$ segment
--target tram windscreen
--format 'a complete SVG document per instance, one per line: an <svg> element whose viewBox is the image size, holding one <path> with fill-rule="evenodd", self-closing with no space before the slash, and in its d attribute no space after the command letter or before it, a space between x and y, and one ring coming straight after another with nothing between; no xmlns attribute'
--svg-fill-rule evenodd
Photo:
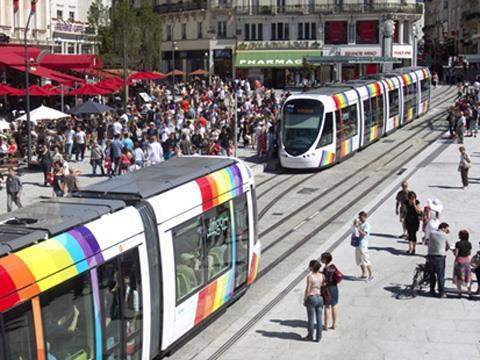
<svg viewBox="0 0 480 360"><path fill-rule="evenodd" d="M322 103L316 100L306 99L296 99L287 102L284 107L282 124L283 126L282 139L286 151L292 155L298 155L307 151L314 143L318 135L324 110Z"/></svg>

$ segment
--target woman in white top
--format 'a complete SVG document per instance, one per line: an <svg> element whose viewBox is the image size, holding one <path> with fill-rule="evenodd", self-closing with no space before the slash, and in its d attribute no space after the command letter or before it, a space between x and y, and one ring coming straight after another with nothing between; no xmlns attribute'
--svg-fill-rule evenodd
<svg viewBox="0 0 480 360"><path fill-rule="evenodd" d="M472 163L471 159L464 146L460 146L459 148L460 156L460 160L458 170L459 171L461 175L461 179L464 191L468 187L469 183L468 178L468 173Z"/></svg>
<svg viewBox="0 0 480 360"><path fill-rule="evenodd" d="M311 260L309 264L309 270L310 272L307 277L307 282L304 297L304 305L307 309L308 327L308 335L303 339L313 341L314 339L314 332L316 327L316 332L315 341L319 342L322 335L322 313L324 302L321 293L321 287L325 281L324 276L320 271L321 265L319 261L315 260Z"/></svg>

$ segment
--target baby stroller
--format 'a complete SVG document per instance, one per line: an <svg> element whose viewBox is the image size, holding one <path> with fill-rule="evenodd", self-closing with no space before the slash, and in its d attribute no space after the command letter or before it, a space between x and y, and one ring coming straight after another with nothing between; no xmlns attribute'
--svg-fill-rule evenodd
<svg viewBox="0 0 480 360"><path fill-rule="evenodd" d="M432 274L432 268L430 263L427 258L425 264L417 264L414 274L411 286L411 291L412 297L416 297L419 291L428 286L429 288Z"/></svg>

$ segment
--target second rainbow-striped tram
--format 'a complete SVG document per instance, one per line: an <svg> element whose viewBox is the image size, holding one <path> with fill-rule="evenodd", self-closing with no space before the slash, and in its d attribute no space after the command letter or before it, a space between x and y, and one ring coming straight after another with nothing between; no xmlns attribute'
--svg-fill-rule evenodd
<svg viewBox="0 0 480 360"><path fill-rule="evenodd" d="M259 267L260 246L256 233L256 204L253 177L248 168L240 160L217 157L183 157L93 185L71 198L44 200L31 206L0 216L0 360L31 360L146 359L161 357L187 340L217 313L242 294L255 279Z"/></svg>
<svg viewBox="0 0 480 360"><path fill-rule="evenodd" d="M286 101L281 112L281 119L279 159L282 167L295 169L328 167L346 158L361 148L365 147L387 134L419 117L428 111L431 96L430 75L428 68L419 67L398 69L388 74L379 74L374 79L353 81L317 89L304 93L290 96Z"/></svg>

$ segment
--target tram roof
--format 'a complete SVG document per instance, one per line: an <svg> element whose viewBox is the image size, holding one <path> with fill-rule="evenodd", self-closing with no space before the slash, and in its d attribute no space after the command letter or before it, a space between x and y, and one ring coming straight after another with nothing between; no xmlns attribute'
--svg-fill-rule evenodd
<svg viewBox="0 0 480 360"><path fill-rule="evenodd" d="M4 214L0 215L0 257L7 254L69 230L84 223L91 221L125 206L123 201L114 200L92 199L68 198L53 199L43 200L32 205Z"/></svg>
<svg viewBox="0 0 480 360"><path fill-rule="evenodd" d="M193 156L189 157L179 157L145 168L140 171L126 174L101 182L91 185L75 196L87 197L98 196L121 199L128 201L143 199L162 193L206 175L236 163L234 159L218 157L206 157Z"/></svg>
<svg viewBox="0 0 480 360"><path fill-rule="evenodd" d="M324 95L329 96L343 92L351 90L351 87L347 86L344 86L344 84L338 84L340 85L327 86L314 89L305 92L305 94L312 95Z"/></svg>

